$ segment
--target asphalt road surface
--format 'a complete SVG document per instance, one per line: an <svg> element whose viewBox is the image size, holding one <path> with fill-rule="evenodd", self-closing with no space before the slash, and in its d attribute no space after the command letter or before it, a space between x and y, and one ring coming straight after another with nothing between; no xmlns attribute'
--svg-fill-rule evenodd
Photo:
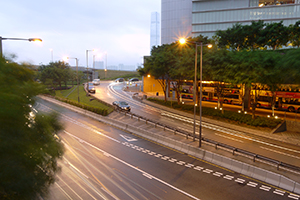
<svg viewBox="0 0 300 200"><path fill-rule="evenodd" d="M40 112L57 112L61 114L61 120L65 124L65 128L59 136L65 145L66 151L64 156L60 163L62 168L61 173L58 174L56 183L52 186L50 196L44 199L54 200L59 199L132 199L199 199L204 200L249 199L270 199L274 200L281 199L299 199L299 196L288 192L270 185L244 176L170 149L124 132L61 107L39 99L35 107Z"/></svg>
<svg viewBox="0 0 300 200"><path fill-rule="evenodd" d="M222 128L211 124L203 123L204 124L202 132L202 136L206 138L238 148L286 163L297 166L300 166L300 147L298 146L267 138L252 134L246 134ZM131 112L173 127L177 127L193 135L193 119L185 117L156 108L149 106L132 99L132 92L126 92L121 89L125 86L123 83L119 83L102 82L101 85L96 87L96 92L95 96L109 103L110 103L116 100L124 100L128 102L132 108ZM197 119L196 133L198 134L199 130L199 120Z"/></svg>

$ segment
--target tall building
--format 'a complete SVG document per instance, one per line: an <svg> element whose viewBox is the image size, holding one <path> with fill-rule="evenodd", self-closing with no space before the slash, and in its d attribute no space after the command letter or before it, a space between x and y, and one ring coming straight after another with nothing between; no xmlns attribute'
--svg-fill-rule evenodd
<svg viewBox="0 0 300 200"><path fill-rule="evenodd" d="M231 27L236 23L240 23L243 25L251 24L251 21L255 21L262 20L266 23L278 22L283 21L283 24L286 26L293 24L300 19L300 0L281 0L279 1L273 0L208 0L191 0L193 9L192 14L192 33L193 37L200 35L200 34L205 36L212 37L217 30L225 30Z"/></svg>
<svg viewBox="0 0 300 200"><path fill-rule="evenodd" d="M152 12L151 14L150 37L150 50L151 50L153 46L157 46L160 45L160 29L161 31L160 22L160 14L157 12Z"/></svg>
<svg viewBox="0 0 300 200"><path fill-rule="evenodd" d="M300 0L279 0L281 1L273 0L161 0L161 43L166 44L171 43L177 40L181 37L188 37L190 36L195 37L201 34L205 36L212 37L217 30L225 30L231 27L236 23L241 23L242 25L251 24L251 21L255 21L262 20L267 23L278 22L282 21L285 26L293 24L300 19Z"/></svg>
<svg viewBox="0 0 300 200"><path fill-rule="evenodd" d="M181 37L187 37L191 36L192 30L192 0L161 0L161 43L164 44L168 44L173 42L177 40Z"/></svg>

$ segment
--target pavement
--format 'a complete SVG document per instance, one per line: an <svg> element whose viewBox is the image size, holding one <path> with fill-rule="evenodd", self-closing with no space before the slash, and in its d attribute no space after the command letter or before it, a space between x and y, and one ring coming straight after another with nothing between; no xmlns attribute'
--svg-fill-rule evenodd
<svg viewBox="0 0 300 200"><path fill-rule="evenodd" d="M274 133L274 130L270 131L269 132L250 128L245 126L228 123L217 120L211 119L206 117L202 117L202 121L220 126L245 133L250 136L256 135L262 137L268 138L286 143L295 145L300 146L300 132L287 131L279 132ZM184 116L191 118L195 117L194 116L193 114L187 113L161 105L152 102L142 98L141 102L150 105L154 107ZM151 97L155 98L164 99L164 97L161 93L158 97L155 93L149 93L139 92L138 96L141 98L146 94L147 98ZM131 92L129 87L128 93L129 92ZM171 98L167 99L171 101ZM198 117L199 119L199 114Z"/></svg>

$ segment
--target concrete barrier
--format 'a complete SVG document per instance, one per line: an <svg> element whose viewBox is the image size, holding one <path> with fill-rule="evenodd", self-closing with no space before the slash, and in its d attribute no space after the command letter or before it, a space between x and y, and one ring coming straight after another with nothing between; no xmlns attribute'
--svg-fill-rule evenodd
<svg viewBox="0 0 300 200"><path fill-rule="evenodd" d="M272 172L269 172L267 173L266 182L272 184L276 186L279 186L280 182L281 176Z"/></svg>
<svg viewBox="0 0 300 200"><path fill-rule="evenodd" d="M236 160L232 160L231 164L231 168L230 169L236 172L240 173L242 171L243 167L243 163L239 161Z"/></svg>
<svg viewBox="0 0 300 200"><path fill-rule="evenodd" d="M253 173L252 177L257 179L260 180L265 181L267 175L267 171L263 170L264 169L257 168L255 167L253 171Z"/></svg>
<svg viewBox="0 0 300 200"><path fill-rule="evenodd" d="M298 194L300 194L300 184L299 183L295 183L294 192Z"/></svg>
<svg viewBox="0 0 300 200"><path fill-rule="evenodd" d="M214 153L212 162L217 165L224 167L223 164L223 157L221 155L215 154Z"/></svg>
<svg viewBox="0 0 300 200"><path fill-rule="evenodd" d="M207 151L205 151L203 159L209 162L211 162L213 159L213 155L214 153Z"/></svg>
<svg viewBox="0 0 300 200"><path fill-rule="evenodd" d="M254 168L256 168L254 166L244 163L241 171L241 174L243 174L250 177L253 177Z"/></svg>
<svg viewBox="0 0 300 200"><path fill-rule="evenodd" d="M287 190L294 191L295 187L295 181L293 181L285 177L281 176L279 187L280 187Z"/></svg>

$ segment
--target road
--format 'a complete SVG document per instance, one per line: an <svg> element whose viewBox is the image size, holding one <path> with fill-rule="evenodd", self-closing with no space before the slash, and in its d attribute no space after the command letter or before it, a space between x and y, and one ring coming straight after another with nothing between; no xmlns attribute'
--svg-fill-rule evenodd
<svg viewBox="0 0 300 200"><path fill-rule="evenodd" d="M283 142L255 135L251 135L230 130L217 126L211 124L203 123L203 132L202 130L203 137L239 148L257 154L296 166L300 166L300 147L295 145L288 144ZM138 115L143 116L170 126L179 128L193 135L193 119L181 116L149 106L132 99L132 93L123 91L124 84L119 84L106 82L102 82L101 85L96 87L96 92L95 96L109 103L110 103L116 100L125 100L132 106L132 112ZM198 133L198 126L196 126L196 133Z"/></svg>
<svg viewBox="0 0 300 200"><path fill-rule="evenodd" d="M190 156L140 138L106 125L97 121L56 105L39 99L35 107L39 112L43 113L56 112L60 113L62 122L65 124L65 129L59 135L66 149L63 159L59 163L62 168L61 172L57 176L57 180L51 188L51 193L47 199L53 200L76 199L120 199L124 200L129 199L199 199L204 200L249 199L270 199L274 200L281 199L300 199L299 195L292 194L279 188L270 185L244 176Z"/></svg>

